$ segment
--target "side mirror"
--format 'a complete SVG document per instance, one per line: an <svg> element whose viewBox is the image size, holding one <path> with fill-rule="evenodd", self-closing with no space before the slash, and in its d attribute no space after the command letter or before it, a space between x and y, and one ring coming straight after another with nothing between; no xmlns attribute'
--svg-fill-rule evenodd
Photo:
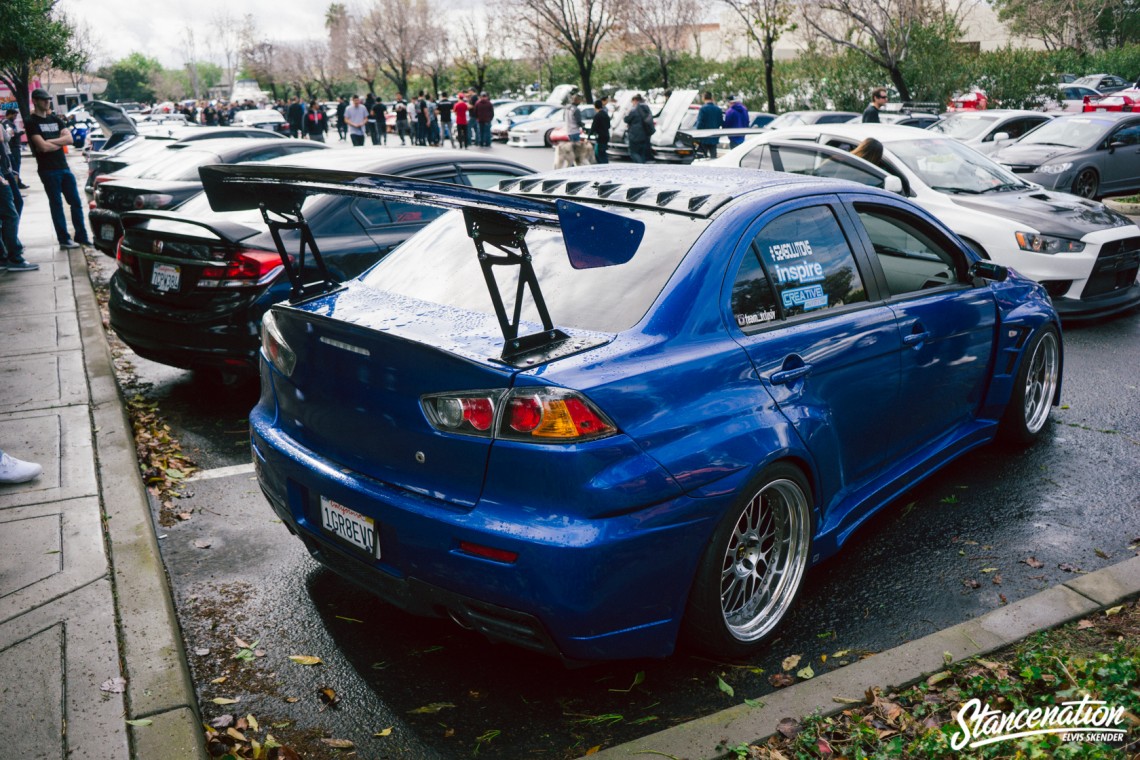
<svg viewBox="0 0 1140 760"><path fill-rule="evenodd" d="M889 173L884 179L884 185L883 187L886 191L902 195L904 191L902 180L898 177Z"/></svg>
<svg viewBox="0 0 1140 760"><path fill-rule="evenodd" d="M1118 148L1126 147L1127 143L1121 141L1115 140L1109 142L1108 147L1110 153L1114 151Z"/></svg>
<svg viewBox="0 0 1140 760"><path fill-rule="evenodd" d="M969 270L969 274L971 278L980 278L990 280L997 282L1003 282L1007 279L1009 271L1007 267L995 264L990 261L977 261L972 263Z"/></svg>
<svg viewBox="0 0 1140 760"><path fill-rule="evenodd" d="M993 142L998 143L1006 141L1010 139L1010 134L1007 132L997 132L993 137Z"/></svg>

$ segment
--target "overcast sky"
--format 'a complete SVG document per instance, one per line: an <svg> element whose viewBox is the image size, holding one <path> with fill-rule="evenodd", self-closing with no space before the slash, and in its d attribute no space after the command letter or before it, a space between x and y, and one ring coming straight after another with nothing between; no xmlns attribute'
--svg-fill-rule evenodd
<svg viewBox="0 0 1140 760"><path fill-rule="evenodd" d="M75 20L82 20L90 27L99 44L99 64L120 59L135 51L157 59L167 68L181 67L185 59L181 49L183 30L188 26L192 28L203 58L207 58L205 41L212 32L211 20L226 12L239 21L247 14L252 14L264 37L285 41L325 37L324 14L330 0L193 0L183 3L155 3L144 0L61 0L59 7ZM482 0L445 0L448 8L477 6Z"/></svg>

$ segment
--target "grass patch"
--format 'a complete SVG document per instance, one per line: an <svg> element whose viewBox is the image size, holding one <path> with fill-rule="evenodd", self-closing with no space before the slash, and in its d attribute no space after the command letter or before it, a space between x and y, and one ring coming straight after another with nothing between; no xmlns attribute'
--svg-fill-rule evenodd
<svg viewBox="0 0 1140 760"><path fill-rule="evenodd" d="M1073 623L1038 634L991 655L958 663L901 692L884 695L877 690L867 692L864 702L829 718L816 714L797 721L787 719L779 725L779 732L763 744L721 746L729 757L744 760L768 760L938 758L1066 758L1084 760L1123 760L1140 756L1140 636L1140 604L1135 600ZM957 719L959 712L974 698L1003 715L1036 708L1055 708L1068 701L1097 700L1124 711L1120 722L1103 726L1126 729L1123 740L1110 742L1064 741L1062 734L1042 734L1006 740L971 749L954 750L952 740L963 733ZM974 734L974 740L991 736ZM1012 733L1026 728L995 732Z"/></svg>

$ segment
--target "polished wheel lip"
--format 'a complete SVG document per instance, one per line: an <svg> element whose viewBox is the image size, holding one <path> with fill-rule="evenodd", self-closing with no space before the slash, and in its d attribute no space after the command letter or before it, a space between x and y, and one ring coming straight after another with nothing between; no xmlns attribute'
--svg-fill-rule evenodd
<svg viewBox="0 0 1140 760"><path fill-rule="evenodd" d="M746 642L757 641L770 633L790 607L807 567L810 542L810 519L807 499L800 485L790 479L778 479L764 486L748 503L741 513L725 547L722 562L720 597L722 615L728 631L737 640Z"/></svg>
<svg viewBox="0 0 1140 760"><path fill-rule="evenodd" d="M1043 428L1048 418L1059 376L1059 352L1056 334L1052 330L1044 333L1034 348L1033 354L1028 358L1029 364L1024 395L1024 411L1026 428L1031 434L1035 434Z"/></svg>

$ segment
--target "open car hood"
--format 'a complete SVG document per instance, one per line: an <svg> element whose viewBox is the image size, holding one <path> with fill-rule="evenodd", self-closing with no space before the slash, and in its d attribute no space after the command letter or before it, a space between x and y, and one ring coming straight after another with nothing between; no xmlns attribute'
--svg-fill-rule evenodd
<svg viewBox="0 0 1140 760"><path fill-rule="evenodd" d="M112 135L127 136L134 136L139 134L135 123L121 106L104 101L95 100L85 103L86 110L100 126L105 136L109 139Z"/></svg>

